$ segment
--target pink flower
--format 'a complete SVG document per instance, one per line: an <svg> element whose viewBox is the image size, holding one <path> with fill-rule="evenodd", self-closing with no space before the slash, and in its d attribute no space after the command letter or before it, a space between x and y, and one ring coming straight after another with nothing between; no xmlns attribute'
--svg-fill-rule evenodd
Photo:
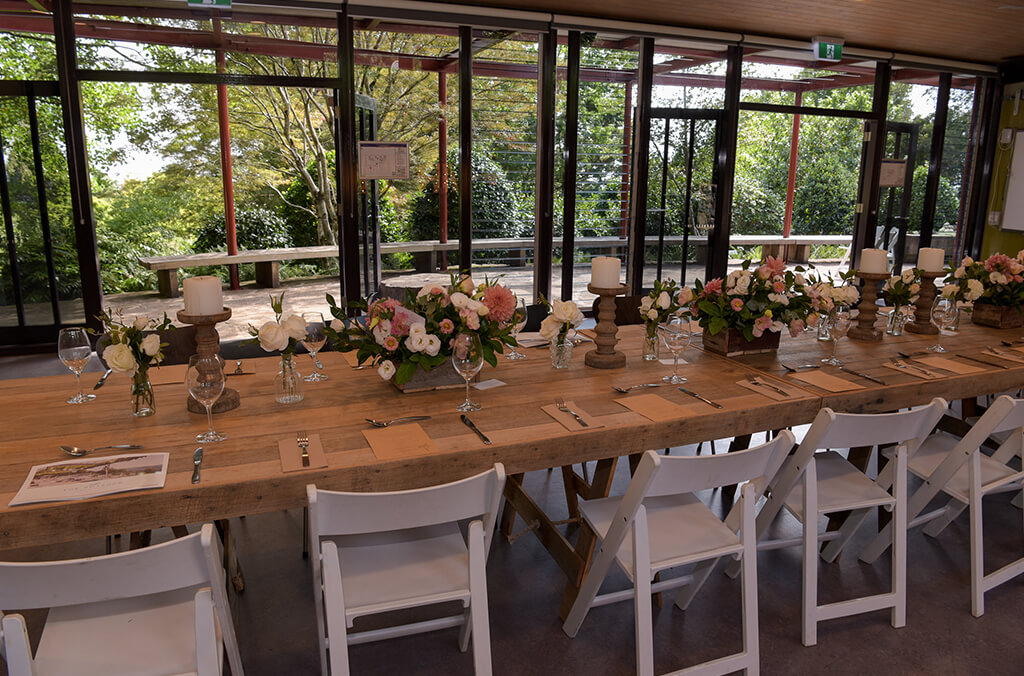
<svg viewBox="0 0 1024 676"><path fill-rule="evenodd" d="M794 319L790 322L789 329L791 336L795 337L804 330L805 324L803 320L799 319Z"/></svg>
<svg viewBox="0 0 1024 676"><path fill-rule="evenodd" d="M468 328L474 331L480 329L480 322L478 313L475 311L467 308L460 311L460 315Z"/></svg>
<svg viewBox="0 0 1024 676"><path fill-rule="evenodd" d="M772 285L773 290L777 293L784 293L786 288L784 281L775 281Z"/></svg>
<svg viewBox="0 0 1024 676"><path fill-rule="evenodd" d="M390 298L376 301L369 306L368 311L371 320L379 317L382 315L386 318L391 315L396 307L401 304L396 300Z"/></svg>
<svg viewBox="0 0 1024 676"><path fill-rule="evenodd" d="M391 324L391 334L394 336L398 336L403 337L408 335L409 331L409 324L408 317L403 313L396 313Z"/></svg>
<svg viewBox="0 0 1024 676"><path fill-rule="evenodd" d="M510 320L515 312L516 304L516 297L507 287L499 285L485 287L481 301L489 310L489 316L499 323L504 323Z"/></svg>
<svg viewBox="0 0 1024 676"><path fill-rule="evenodd" d="M450 319L446 318L439 323L439 328L441 332L445 334L449 334L453 332L455 327L454 323Z"/></svg>
<svg viewBox="0 0 1024 676"><path fill-rule="evenodd" d="M723 280L720 278L716 278L709 281L705 284L701 296L720 295L722 291Z"/></svg>
<svg viewBox="0 0 1024 676"><path fill-rule="evenodd" d="M393 335L389 335L385 340L383 345L384 349L391 352L396 351L399 347L399 342L397 338Z"/></svg>
<svg viewBox="0 0 1024 676"><path fill-rule="evenodd" d="M813 328L817 327L820 321L820 315L816 313L811 313L808 317L806 321L808 327Z"/></svg>
<svg viewBox="0 0 1024 676"><path fill-rule="evenodd" d="M773 323L771 316L763 315L755 320L753 328L753 337L761 337L765 331L771 327Z"/></svg>
<svg viewBox="0 0 1024 676"><path fill-rule="evenodd" d="M730 304L731 309L735 312L739 312L743 310L744 304L743 300L739 298L733 298Z"/></svg>
<svg viewBox="0 0 1024 676"><path fill-rule="evenodd" d="M991 256L985 261L984 266L987 271L991 272L995 270L1002 270L1007 268L1011 259L1003 253L996 253Z"/></svg>
<svg viewBox="0 0 1024 676"><path fill-rule="evenodd" d="M784 275L785 271L785 264L781 257L769 256L765 258L763 265L772 271L772 276L780 275Z"/></svg>

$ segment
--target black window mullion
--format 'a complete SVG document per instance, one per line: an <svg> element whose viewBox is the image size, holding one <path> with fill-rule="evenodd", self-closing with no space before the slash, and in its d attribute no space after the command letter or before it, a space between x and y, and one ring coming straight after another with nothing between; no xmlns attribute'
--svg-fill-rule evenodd
<svg viewBox="0 0 1024 676"><path fill-rule="evenodd" d="M61 325L61 314L59 304L59 292L53 253L53 244L48 212L44 171L42 161L36 104L36 97L30 92L26 99L28 108L30 131L33 153L33 159L40 225L43 241L48 280L54 324Z"/></svg>
<svg viewBox="0 0 1024 676"><path fill-rule="evenodd" d="M575 248L575 222L578 158L579 98L581 42L579 31L570 31L568 37L568 55L566 90L566 106L564 150L563 197L563 218L561 288L561 298L570 299L573 294Z"/></svg>
<svg viewBox="0 0 1024 676"><path fill-rule="evenodd" d="M6 166L2 133L0 131L0 204L3 214L12 286L14 296L19 328L26 325L20 270L18 262L17 245L15 237Z"/></svg>

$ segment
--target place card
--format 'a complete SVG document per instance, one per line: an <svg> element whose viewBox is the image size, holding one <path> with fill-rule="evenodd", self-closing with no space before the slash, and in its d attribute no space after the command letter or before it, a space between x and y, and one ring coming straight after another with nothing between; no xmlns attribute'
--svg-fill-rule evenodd
<svg viewBox="0 0 1024 676"><path fill-rule="evenodd" d="M566 401L565 405L577 413L587 424L587 426L582 425L569 413L560 411L555 404L543 405L541 409L562 425L568 431L575 432L600 428L605 426L580 408L572 401Z"/></svg>
<svg viewBox="0 0 1024 676"><path fill-rule="evenodd" d="M506 385L506 382L496 379L489 379L477 383L472 386L476 389L481 390L487 390Z"/></svg>
<svg viewBox="0 0 1024 676"><path fill-rule="evenodd" d="M416 423L410 423L383 428L376 428L363 430L363 434L370 446L375 456L380 460L397 460L440 453L437 448L422 427Z"/></svg>
<svg viewBox="0 0 1024 676"><path fill-rule="evenodd" d="M787 393L786 396L769 387L753 383L745 379L736 382L736 384L756 393L777 401L783 401L795 396L799 396L802 392L786 386L775 381L771 381L772 385L779 388Z"/></svg>
<svg viewBox="0 0 1024 676"><path fill-rule="evenodd" d="M908 364L909 368L901 368L891 363L886 363L884 366L891 369L896 372L902 373L926 380L939 379L943 377L939 374L928 375L916 368L913 368L913 364ZM926 369L928 367L920 367Z"/></svg>
<svg viewBox="0 0 1024 676"><path fill-rule="evenodd" d="M865 389L864 386L817 370L794 373L792 377L808 384L830 392L841 392L855 390Z"/></svg>
<svg viewBox="0 0 1024 676"><path fill-rule="evenodd" d="M183 384L185 381L185 376L187 369L187 364L179 364L157 367L151 367L148 372L151 385Z"/></svg>
<svg viewBox="0 0 1024 676"><path fill-rule="evenodd" d="M959 374L970 374L984 372L986 369L977 366L961 363L948 358L940 357L919 357L914 360L928 366Z"/></svg>
<svg viewBox="0 0 1024 676"><path fill-rule="evenodd" d="M301 459L302 449L298 446L296 437L289 437L278 442L282 468L282 472L292 472L307 469L328 467L327 459L319 435L314 434L309 436L309 444L307 448L309 459L309 466L303 468Z"/></svg>
<svg viewBox="0 0 1024 676"><path fill-rule="evenodd" d="M692 414L692 410L667 400L656 394L635 395L627 398L616 399L617 403L645 417L654 422L664 422L681 418Z"/></svg>

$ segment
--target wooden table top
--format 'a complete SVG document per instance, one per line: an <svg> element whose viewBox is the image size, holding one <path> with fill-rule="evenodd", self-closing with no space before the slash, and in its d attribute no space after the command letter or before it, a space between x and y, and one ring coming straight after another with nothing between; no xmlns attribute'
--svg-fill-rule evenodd
<svg viewBox="0 0 1024 676"><path fill-rule="evenodd" d="M893 409L943 396L950 400L1024 386L1024 365L1008 362L1012 369L987 368L983 377L955 375L929 382L880 366L880 355L920 351L935 337L907 335L875 344L843 340L837 350L854 367L890 381L888 388L845 375L866 387L853 393L831 394L787 377L778 362L797 364L819 359L831 348L807 334L794 339L784 335L779 353L726 358L690 347L679 371L690 380L685 386L724 405L717 410L668 386L621 395L610 386L655 382L672 367L640 360L642 326L620 328L620 347L627 355L627 368L607 371L584 367L582 353L592 346L578 346L569 370L553 370L546 348L527 349L528 359L516 362L500 358L497 368L485 366L480 379L500 378L506 386L472 393L483 409L471 417L495 443L487 447L461 423L454 406L463 400L463 389L401 394L370 369L354 370L336 353L321 354L329 381L305 384L305 400L297 405L278 405L272 396L277 357L254 360L257 373L228 379L241 396L241 408L214 417L216 429L229 435L227 441L206 445L200 484L190 484L195 434L205 430L206 416L187 412L184 384L155 385L157 415L139 420L129 415L128 378L115 373L92 403L74 406L63 403L73 390L73 375L0 381L0 405L5 411L5 433L0 443L0 549L295 508L304 505L307 483L334 490L390 490L418 487L468 476L501 461L511 474L809 422L822 406L861 411ZM146 451L171 453L164 489L119 494L86 500L7 507L33 465L59 461L61 443L89 447L120 443L140 443ZM440 453L403 460L378 460L362 434L366 417L389 418L405 415L431 415L432 419L421 424ZM321 436L329 467L282 473L277 443L301 430ZM619 399L653 393L685 408L684 417L659 424L618 404ZM599 420L600 428L570 433L540 408L562 396ZM942 341L956 352L999 344L1000 338L1017 338L1021 331L999 331L969 326ZM758 372L798 387L793 398L778 402L738 385L747 373ZM309 358L298 355L299 369L308 372Z"/></svg>

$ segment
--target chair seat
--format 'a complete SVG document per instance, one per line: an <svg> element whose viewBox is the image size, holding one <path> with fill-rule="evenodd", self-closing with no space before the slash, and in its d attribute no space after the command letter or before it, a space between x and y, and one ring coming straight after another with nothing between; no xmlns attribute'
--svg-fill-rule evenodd
<svg viewBox="0 0 1024 676"><path fill-rule="evenodd" d="M923 478L928 478L946 458L949 453L961 440L946 433L940 433L931 436L923 442L920 448L908 461L908 470L917 476ZM979 456L982 476L981 481L983 489L990 484L1016 476L1018 480L1000 488L1007 491L1014 487L1020 487L1020 479L1024 476L1024 472L1016 472L1011 468L982 453ZM969 504L969 468L965 462L955 473L943 488L946 492L964 504Z"/></svg>
<svg viewBox="0 0 1024 676"><path fill-rule="evenodd" d="M644 499L650 537L651 570L655 572L711 557L719 557L742 551L742 545L737 535L724 525L722 521L698 499L689 494L679 494ZM621 496L588 501L580 505L580 512L598 535L604 540L621 500ZM634 580L631 536L626 536L616 555L616 561L630 579Z"/></svg>
<svg viewBox="0 0 1024 676"><path fill-rule="evenodd" d="M36 676L120 676L137 675L165 676L195 673L196 651L194 589L183 589L151 595L90 604L52 608L49 612L35 657Z"/></svg>
<svg viewBox="0 0 1024 676"><path fill-rule="evenodd" d="M874 506L891 505L895 503L893 496L879 486L835 451L827 451L814 454L818 486L818 513L823 514ZM803 482L797 482L784 501L785 507L803 522Z"/></svg>
<svg viewBox="0 0 1024 676"><path fill-rule="evenodd" d="M465 541L457 525L449 523L396 533L383 533L355 538L331 537L338 547L340 563L344 578L344 593L347 622L362 615L453 600L469 603L469 556Z"/></svg>

